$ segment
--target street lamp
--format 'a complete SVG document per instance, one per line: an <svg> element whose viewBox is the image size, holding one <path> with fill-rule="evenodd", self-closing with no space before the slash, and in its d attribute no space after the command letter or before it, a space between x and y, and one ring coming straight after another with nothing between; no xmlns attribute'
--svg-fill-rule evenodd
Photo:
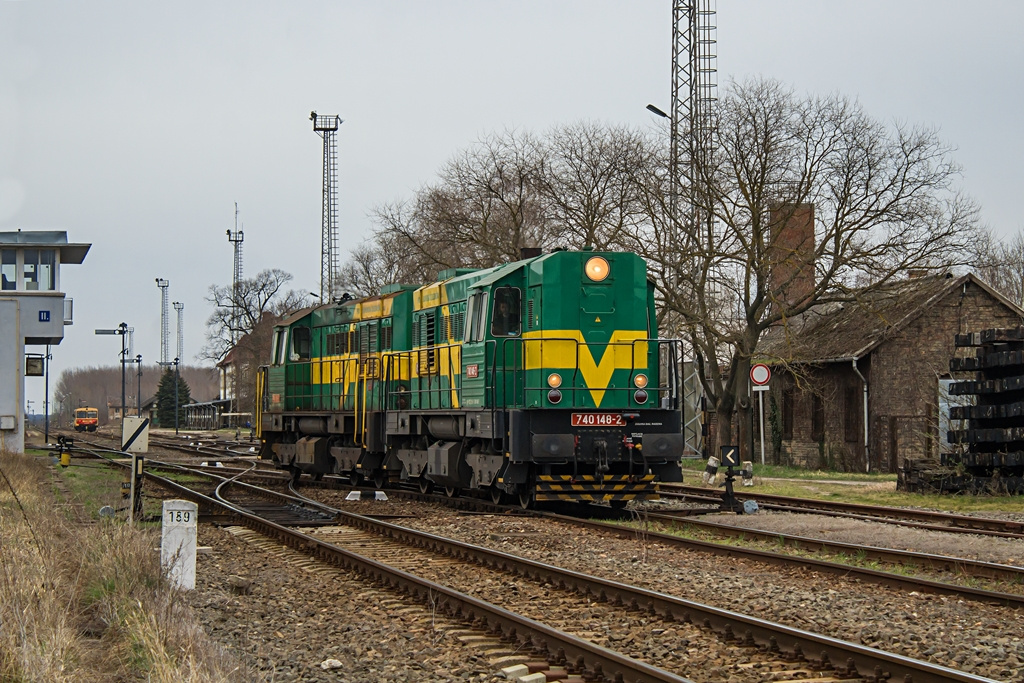
<svg viewBox="0 0 1024 683"><path fill-rule="evenodd" d="M44 406L45 419L44 436L45 443L49 443L49 411L50 407L49 402L49 363L52 358L50 351L50 345L46 344L45 367L45 383Z"/></svg>
<svg viewBox="0 0 1024 683"><path fill-rule="evenodd" d="M122 338L122 349L120 354L121 372L121 404L120 409L122 433L123 438L125 409L125 367L127 360L127 341L128 325L122 321L116 329L99 329L95 330L95 335L120 335Z"/></svg>
<svg viewBox="0 0 1024 683"><path fill-rule="evenodd" d="M137 376L138 380L137 399L137 411L138 417L142 417L141 404L141 388L142 366L141 367L142 358L141 354L138 354L135 359L135 363L137 363Z"/></svg>

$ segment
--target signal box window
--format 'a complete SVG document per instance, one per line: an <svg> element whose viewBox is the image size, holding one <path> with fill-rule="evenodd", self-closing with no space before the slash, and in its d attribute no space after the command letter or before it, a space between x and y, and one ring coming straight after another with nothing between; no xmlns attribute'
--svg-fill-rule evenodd
<svg viewBox="0 0 1024 683"><path fill-rule="evenodd" d="M504 287L494 290L494 305L492 314L491 329L492 336L499 337L518 336L521 332L521 294L519 289L510 287Z"/></svg>
<svg viewBox="0 0 1024 683"><path fill-rule="evenodd" d="M16 251L12 249L4 249L0 251L0 276L2 276L2 290L15 290L17 281L16 272Z"/></svg>
<svg viewBox="0 0 1024 683"><path fill-rule="evenodd" d="M42 290L51 291L55 289L55 250L43 249L24 249L24 267L23 274L26 291Z"/></svg>

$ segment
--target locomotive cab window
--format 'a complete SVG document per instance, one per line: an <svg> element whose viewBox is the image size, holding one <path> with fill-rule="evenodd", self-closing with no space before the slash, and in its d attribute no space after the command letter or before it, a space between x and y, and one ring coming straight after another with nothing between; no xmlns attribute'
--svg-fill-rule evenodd
<svg viewBox="0 0 1024 683"><path fill-rule="evenodd" d="M466 317L468 322L465 332L465 342L479 342L484 341L486 329L486 313L488 296L486 292L479 292L470 296L467 309Z"/></svg>
<svg viewBox="0 0 1024 683"><path fill-rule="evenodd" d="M306 360L310 360L311 344L311 332L309 328L303 327L295 327L292 332L292 349L291 360L295 361Z"/></svg>
<svg viewBox="0 0 1024 683"><path fill-rule="evenodd" d="M521 332L521 293L519 289L511 287L502 287L494 290L494 303L491 324L491 335L497 337L518 336Z"/></svg>
<svg viewBox="0 0 1024 683"><path fill-rule="evenodd" d="M278 365L282 365L285 360L285 354L286 342L285 344L286 332L284 329L277 329L275 332L273 341L272 356L273 364Z"/></svg>

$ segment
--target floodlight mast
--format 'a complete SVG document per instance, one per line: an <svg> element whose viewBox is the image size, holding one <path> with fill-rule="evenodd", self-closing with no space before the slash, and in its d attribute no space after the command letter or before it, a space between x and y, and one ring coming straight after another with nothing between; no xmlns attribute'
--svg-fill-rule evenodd
<svg viewBox="0 0 1024 683"><path fill-rule="evenodd" d="M323 178L322 201L322 245L320 299L322 303L332 301L335 281L339 273L338 262L337 191L337 168L336 135L338 128L343 121L337 115L318 115L314 110L310 115L314 130L323 140Z"/></svg>
<svg viewBox="0 0 1024 683"><path fill-rule="evenodd" d="M156 278L156 283L161 291L161 333L160 342L161 346L160 353L160 363L163 367L168 365L168 337L169 333L168 312L168 293L169 281L161 278Z"/></svg>

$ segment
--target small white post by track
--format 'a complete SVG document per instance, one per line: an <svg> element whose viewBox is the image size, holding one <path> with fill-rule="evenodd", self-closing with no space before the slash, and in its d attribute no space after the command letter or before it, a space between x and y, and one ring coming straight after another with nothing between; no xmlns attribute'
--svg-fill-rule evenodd
<svg viewBox="0 0 1024 683"><path fill-rule="evenodd" d="M161 556L161 565L167 573L169 579L174 586L186 590L195 589L198 505L190 501L177 499L163 501Z"/></svg>

